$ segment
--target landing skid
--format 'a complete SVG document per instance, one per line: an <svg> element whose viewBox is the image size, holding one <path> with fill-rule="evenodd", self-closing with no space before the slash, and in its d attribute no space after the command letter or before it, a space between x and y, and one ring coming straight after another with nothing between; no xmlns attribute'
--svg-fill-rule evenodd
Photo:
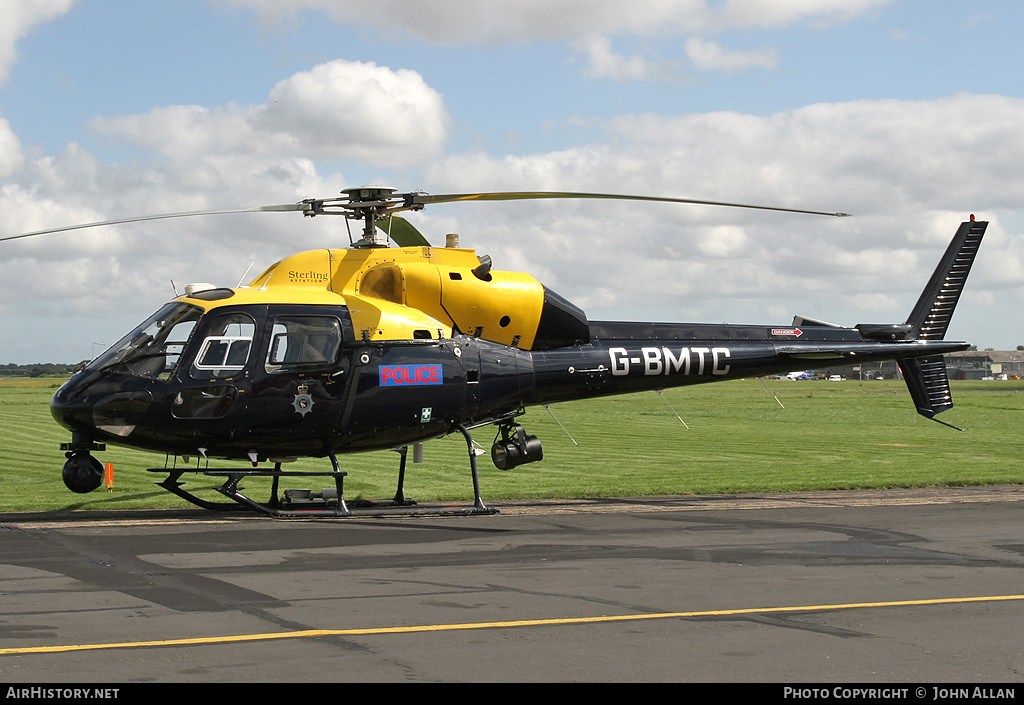
<svg viewBox="0 0 1024 705"><path fill-rule="evenodd" d="M275 517L320 517L341 518L353 515L344 500L343 480L347 473L340 471L299 471L281 470L281 463L276 463L273 470L250 468L236 469L207 470L188 468L157 468L147 470L151 472L167 472L168 478L156 484L185 500L204 509L216 511L234 511L247 509ZM217 502L204 499L185 489L179 479L186 473L195 473L210 477L224 477L226 482L216 490L234 502ZM311 491L295 491L285 490L283 497L279 496L279 482L281 477L334 477L336 491L319 493L314 503ZM246 477L272 477L271 496L267 502L261 503L253 500L242 493L243 487L238 484Z"/></svg>
<svg viewBox="0 0 1024 705"><path fill-rule="evenodd" d="M249 510L277 518L344 518L391 515L439 516L456 515L495 514L499 511L486 505L481 498L475 452L472 439L465 427L458 426L468 445L475 503L471 506L442 506L436 507L418 506L417 502L404 496L404 481L408 447L396 448L401 457L397 490L394 498L389 500L345 500L343 484L347 472L342 471L334 454L329 454L333 469L329 471L300 471L282 470L280 462L276 463L273 470L250 468L206 470L198 468L150 468L148 472L167 473L167 478L156 484L179 497L201 508L214 511L228 511ZM204 499L185 489L180 479L185 473L202 474L209 477L224 477L226 482L216 490L233 502L217 502ZM282 497L278 483L282 477L333 477L335 487L318 492L309 490L284 490ZM238 484L246 477L272 477L271 495L267 502L258 502L241 493L245 488Z"/></svg>

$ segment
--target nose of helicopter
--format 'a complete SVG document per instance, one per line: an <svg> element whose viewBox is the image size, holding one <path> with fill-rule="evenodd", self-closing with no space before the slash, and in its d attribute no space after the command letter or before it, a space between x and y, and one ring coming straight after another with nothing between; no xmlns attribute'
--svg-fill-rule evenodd
<svg viewBox="0 0 1024 705"><path fill-rule="evenodd" d="M100 485L103 465L91 455L92 451L105 450L105 445L95 441L107 439L120 440L131 434L152 402L151 392L143 390L118 390L116 381L108 379L101 371L82 371L60 387L51 400L51 414L58 423L71 431L72 442L60 444L67 459L62 471L63 483L75 493L88 493Z"/></svg>
<svg viewBox="0 0 1024 705"><path fill-rule="evenodd" d="M50 408L51 414L55 421L72 432L86 433L92 429L92 409L94 398L88 391L97 375L87 372L82 372L72 377L61 386L51 399Z"/></svg>
<svg viewBox="0 0 1024 705"><path fill-rule="evenodd" d="M93 443L92 420L91 410L93 405L87 391L95 375L83 372L73 377L60 387L51 400L51 414L58 423L72 432L72 442L61 444L67 459L62 470L62 475L65 485L71 490L77 493L87 493L99 487L103 467L91 454L91 450L102 450L104 446Z"/></svg>
<svg viewBox="0 0 1024 705"><path fill-rule="evenodd" d="M152 404L153 396L148 390L136 390L120 388L115 382L104 383L105 376L100 372L84 372L70 379L56 392L51 401L51 414L57 422L74 433L87 434L94 437L106 435L123 438L131 434Z"/></svg>

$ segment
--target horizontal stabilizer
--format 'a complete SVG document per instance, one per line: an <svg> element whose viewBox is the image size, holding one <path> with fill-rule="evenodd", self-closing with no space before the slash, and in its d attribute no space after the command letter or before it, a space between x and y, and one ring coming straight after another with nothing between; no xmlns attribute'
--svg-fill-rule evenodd
<svg viewBox="0 0 1024 705"><path fill-rule="evenodd" d="M805 345L800 347L794 346L777 347L776 351L778 355L783 357L800 360L838 360L843 358L852 356L849 350L842 350L838 349L833 346L821 346Z"/></svg>

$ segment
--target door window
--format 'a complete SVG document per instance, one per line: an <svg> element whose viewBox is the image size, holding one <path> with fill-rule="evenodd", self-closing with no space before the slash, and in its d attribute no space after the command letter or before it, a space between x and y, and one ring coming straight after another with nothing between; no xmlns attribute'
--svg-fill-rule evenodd
<svg viewBox="0 0 1024 705"><path fill-rule="evenodd" d="M267 372L275 372L299 368L324 367L335 363L342 339L340 319L332 316L281 316L276 319L273 327L270 347L266 362Z"/></svg>
<svg viewBox="0 0 1024 705"><path fill-rule="evenodd" d="M220 314L212 322L194 360L192 371L193 378L220 378L231 377L243 370L248 360L255 332L255 320L247 314L237 312Z"/></svg>

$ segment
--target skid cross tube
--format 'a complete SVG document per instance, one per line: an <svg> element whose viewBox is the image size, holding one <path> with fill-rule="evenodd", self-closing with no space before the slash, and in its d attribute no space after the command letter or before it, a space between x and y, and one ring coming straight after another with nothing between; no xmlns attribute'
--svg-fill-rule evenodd
<svg viewBox="0 0 1024 705"><path fill-rule="evenodd" d="M210 469L198 468L149 468L147 472L166 473L168 478L156 484L190 503L205 509L219 511L250 510L275 518L348 518L356 516L403 515L429 516L434 515L497 514L498 510L485 504L481 496L474 442L469 432L463 425L455 426L466 439L472 477L474 501L472 506L449 506L435 507L417 506L417 501L404 497L404 485L408 446L393 449L400 454L398 485L393 499L345 501L343 483L347 472L341 470L335 454L329 454L333 469L329 471L303 471L281 470L281 462L275 463L274 469L244 468ZM294 491L285 490L283 499L280 495L280 479L296 477L334 477L336 495L332 497L310 492L308 497L297 497ZM181 478L186 473L201 474L208 477L226 478L222 486L214 488L232 502L218 502L205 499L184 488ZM258 502L243 494L244 487L239 484L246 477L268 477L272 479L270 496L267 502Z"/></svg>
<svg viewBox="0 0 1024 705"><path fill-rule="evenodd" d="M332 454L333 471L295 471L281 470L281 463L276 463L273 470L245 468L241 469L208 470L198 469L149 469L150 472L168 472L168 478L156 484L178 496L202 508L214 510L250 509L274 517L327 517L334 518L352 516L344 499L343 480L348 473L341 471L336 459ZM303 504L280 500L278 493L280 477L315 477L334 477L336 495L334 499L324 497L321 501L305 503L308 508L300 509ZM226 477L224 484L216 489L235 503L213 502L199 497L183 488L179 478L186 472L199 473L211 477ZM242 494L239 484L246 477L272 477L271 496L267 503L259 503Z"/></svg>

